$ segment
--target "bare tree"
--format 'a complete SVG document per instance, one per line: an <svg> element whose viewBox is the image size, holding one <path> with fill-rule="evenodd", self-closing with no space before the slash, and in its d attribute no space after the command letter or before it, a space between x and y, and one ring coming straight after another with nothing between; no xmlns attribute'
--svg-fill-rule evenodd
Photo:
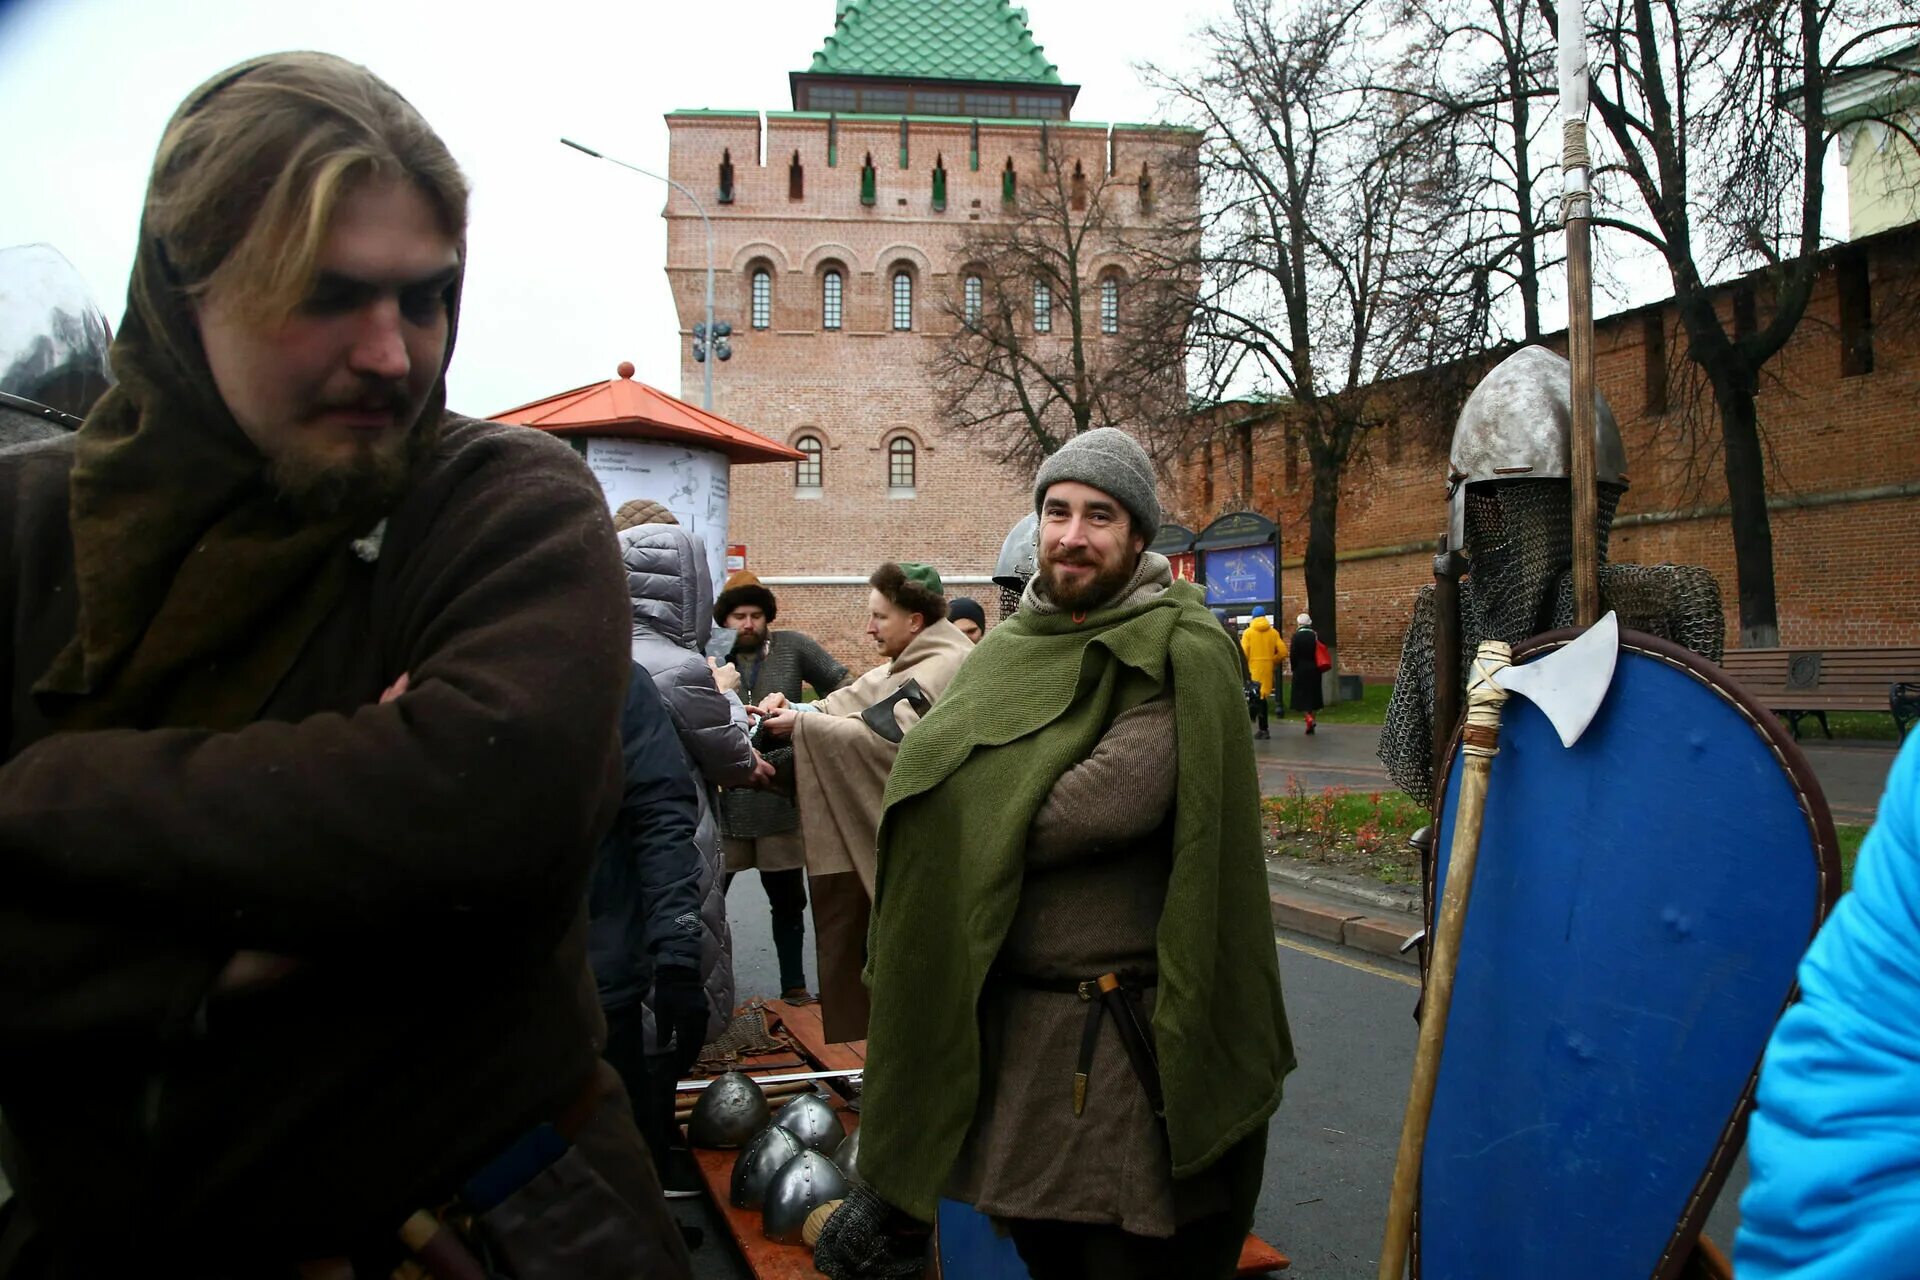
<svg viewBox="0 0 1920 1280"><path fill-rule="evenodd" d="M1512 338L1531 343L1541 338L1540 301L1543 271L1552 267L1556 206L1551 180L1558 170L1557 131L1552 129L1556 78L1554 37L1533 0L1398 0L1393 20L1407 41L1402 60L1382 89L1399 95L1411 114L1403 132L1424 157L1423 183L1440 194L1432 230L1437 246L1435 288L1466 289L1490 325L1489 342ZM1517 333L1510 321L1517 310Z"/></svg>
<svg viewBox="0 0 1920 1280"><path fill-rule="evenodd" d="M1138 170L1110 172L1109 156L1063 145L1057 136L1032 153L1033 164L1010 178L1001 217L971 224L956 248L956 290L939 304L953 326L930 358L942 417L951 427L983 436L996 445L1003 461L1030 471L1075 434L1106 425L1127 429L1163 459L1186 421L1186 352L1196 274L1191 234L1192 164L1146 161Z"/></svg>
<svg viewBox="0 0 1920 1280"><path fill-rule="evenodd" d="M1911 70L1876 53L1920 31L1920 15L1908 0L1607 0L1594 29L1591 91L1605 146L1596 157L1596 226L1631 236L1656 250L1671 277L1688 356L1705 377L1718 410L1721 453L1731 512L1743 646L1776 646L1779 636L1764 446L1756 404L1763 367L1787 342L1804 316L1820 264L1824 205L1823 160L1836 131L1825 101L1835 77L1876 68L1907 77ZM1751 281L1735 286L1726 318L1717 311L1714 281L1760 268L1770 311L1762 320ZM1555 0L1540 1L1557 32Z"/></svg>
<svg viewBox="0 0 1920 1280"><path fill-rule="evenodd" d="M1305 445L1312 472L1305 565L1309 607L1323 640L1338 643L1336 538L1342 477L1372 429L1422 412L1403 375L1451 361L1473 347L1485 324L1470 295L1438 287L1430 233L1436 217L1438 189L1424 183L1436 163L1409 131L1410 102L1377 90L1384 37L1366 0L1310 4L1279 18L1265 0L1235 0L1230 16L1204 30L1207 64L1197 75L1149 74L1206 129L1201 155L1204 266L1196 318L1201 378L1215 393L1251 383L1289 401L1279 416Z"/></svg>

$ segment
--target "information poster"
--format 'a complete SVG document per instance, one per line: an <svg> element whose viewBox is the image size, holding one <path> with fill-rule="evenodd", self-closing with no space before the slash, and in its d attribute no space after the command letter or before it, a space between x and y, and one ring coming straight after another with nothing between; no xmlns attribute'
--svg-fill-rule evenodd
<svg viewBox="0 0 1920 1280"><path fill-rule="evenodd" d="M591 438L586 441L585 461L602 486L611 511L633 499L651 499L667 507L681 524L701 539L706 551L713 587L716 595L727 575L729 492L729 460L719 452L660 442Z"/></svg>
<svg viewBox="0 0 1920 1280"><path fill-rule="evenodd" d="M1208 549L1204 554L1205 592L1209 606L1249 604L1271 604L1275 599L1275 550L1271 543L1235 548Z"/></svg>

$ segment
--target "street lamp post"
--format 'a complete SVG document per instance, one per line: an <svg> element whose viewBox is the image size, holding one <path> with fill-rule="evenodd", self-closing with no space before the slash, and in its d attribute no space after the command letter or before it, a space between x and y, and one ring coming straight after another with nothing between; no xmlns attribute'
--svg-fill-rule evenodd
<svg viewBox="0 0 1920 1280"><path fill-rule="evenodd" d="M563 136L562 144L588 155L666 183L689 200L703 221L706 239L705 323L696 330L695 358L704 365L703 409L713 410L713 366L716 360L726 360L732 352L724 340L730 331L714 323L714 236L711 221L698 198L682 184L670 178L600 152Z"/></svg>

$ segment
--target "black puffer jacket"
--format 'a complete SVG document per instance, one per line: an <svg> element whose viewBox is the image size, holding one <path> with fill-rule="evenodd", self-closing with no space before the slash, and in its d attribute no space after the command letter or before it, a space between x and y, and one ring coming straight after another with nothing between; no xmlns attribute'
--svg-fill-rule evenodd
<svg viewBox="0 0 1920 1280"><path fill-rule="evenodd" d="M589 955L603 1008L611 1013L629 1006L649 993L655 966L667 965L700 970L702 933L700 918L702 865L696 839L699 811L699 791L664 704L647 670L635 663L622 720L624 787L618 816L598 849L589 892Z"/></svg>
<svg viewBox="0 0 1920 1280"><path fill-rule="evenodd" d="M698 538L680 525L655 524L628 529L618 535L632 609L632 658L651 674L690 761L701 796L696 839L700 851L703 940L700 971L713 1015L709 1035L723 1031L734 1004L734 985L714 787L743 784L752 778L755 763L744 707L736 695L720 693L702 651L711 628L712 593L705 551Z"/></svg>

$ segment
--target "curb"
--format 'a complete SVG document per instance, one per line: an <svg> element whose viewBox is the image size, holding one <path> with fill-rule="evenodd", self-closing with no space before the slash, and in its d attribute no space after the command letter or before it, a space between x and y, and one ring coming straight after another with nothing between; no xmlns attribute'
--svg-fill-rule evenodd
<svg viewBox="0 0 1920 1280"><path fill-rule="evenodd" d="M1417 892L1397 893L1351 882L1269 860L1267 869L1270 880L1283 881L1298 888L1347 900L1395 915L1418 916L1423 908Z"/></svg>
<svg viewBox="0 0 1920 1280"><path fill-rule="evenodd" d="M1343 907L1331 906L1279 892L1270 893L1270 911L1273 925L1404 964L1412 963L1399 951L1405 942L1419 932L1417 924L1404 918L1397 921L1374 918Z"/></svg>

